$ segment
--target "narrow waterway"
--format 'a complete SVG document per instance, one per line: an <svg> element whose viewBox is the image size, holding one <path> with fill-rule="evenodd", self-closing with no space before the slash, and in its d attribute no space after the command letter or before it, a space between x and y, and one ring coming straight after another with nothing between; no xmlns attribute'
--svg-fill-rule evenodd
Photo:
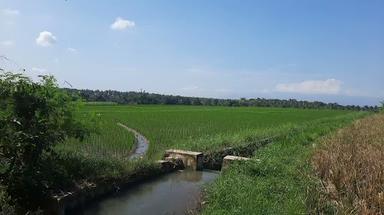
<svg viewBox="0 0 384 215"><path fill-rule="evenodd" d="M163 176L154 180L143 183L116 194L115 195L88 206L89 207L77 212L78 214L91 215L124 215L128 214L131 215L171 215L184 214L189 211L197 208L200 203L200 198L205 184L211 182L218 176L219 172L215 171L196 171L186 170L184 171L178 171Z"/></svg>
<svg viewBox="0 0 384 215"><path fill-rule="evenodd" d="M140 133L134 129L130 128L125 125L121 123L117 123L118 126L122 127L128 131L133 133L135 137L135 148L133 152L129 157L129 159L137 159L143 157L146 153L148 149L149 145L149 140L144 136Z"/></svg>

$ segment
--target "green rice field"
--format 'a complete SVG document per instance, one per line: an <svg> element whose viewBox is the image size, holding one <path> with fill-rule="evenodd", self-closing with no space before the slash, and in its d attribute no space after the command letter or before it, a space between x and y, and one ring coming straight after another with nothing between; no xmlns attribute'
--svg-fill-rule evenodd
<svg viewBox="0 0 384 215"><path fill-rule="evenodd" d="M79 115L85 119L91 117L98 132L93 134L84 141L70 140L58 147L66 150L80 152L87 156L124 160L134 147L134 135L116 124L121 123L140 132L149 139L150 145L147 158L159 159L165 149L172 148L199 150L203 151L231 145L242 144L250 140L276 135L287 127L321 119L330 119L354 113L347 111L304 109L276 108L238 107L172 106L153 105L149 106L108 105L86 105L80 109Z"/></svg>

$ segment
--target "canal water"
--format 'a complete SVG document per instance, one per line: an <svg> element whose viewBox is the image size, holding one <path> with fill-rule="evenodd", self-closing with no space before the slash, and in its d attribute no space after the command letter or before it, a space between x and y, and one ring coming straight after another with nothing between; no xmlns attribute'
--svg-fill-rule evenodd
<svg viewBox="0 0 384 215"><path fill-rule="evenodd" d="M128 131L133 133L135 137L135 149L133 153L128 158L132 160L142 158L146 153L149 147L149 141L147 138L137 131L135 129L127 127L127 126L121 123L117 123L117 125L127 130Z"/></svg>
<svg viewBox="0 0 384 215"><path fill-rule="evenodd" d="M135 150L131 156L130 157L131 161L133 159L137 159L143 157L146 153L148 149L149 145L149 141L142 135L140 133L136 132L135 135L136 142L136 146Z"/></svg>
<svg viewBox="0 0 384 215"><path fill-rule="evenodd" d="M199 206L204 185L211 182L218 177L219 172L215 171L200 171L184 170L168 174L154 180L145 182L134 187L128 189L115 195L88 206L89 207L77 212L78 214L91 215L127 215L172 215L185 214L189 211L195 209Z"/></svg>

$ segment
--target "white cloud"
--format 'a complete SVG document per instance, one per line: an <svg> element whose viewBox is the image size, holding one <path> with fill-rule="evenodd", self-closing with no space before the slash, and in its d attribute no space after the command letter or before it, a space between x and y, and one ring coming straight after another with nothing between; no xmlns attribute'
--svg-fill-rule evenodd
<svg viewBox="0 0 384 215"><path fill-rule="evenodd" d="M279 92L299 93L308 94L338 94L340 91L342 82L338 80L334 79L329 79L325 80L309 80L297 83L280 84L276 85L275 89Z"/></svg>
<svg viewBox="0 0 384 215"><path fill-rule="evenodd" d="M4 40L6 41L1 41L0 44L3 46L10 47L8 46L13 46L14 45L14 41L10 40Z"/></svg>
<svg viewBox="0 0 384 215"><path fill-rule="evenodd" d="M67 47L67 51L71 53L77 53L77 49L69 47L68 49Z"/></svg>
<svg viewBox="0 0 384 215"><path fill-rule="evenodd" d="M46 31L42 31L44 32L40 32L38 37L36 39L36 44L40 46L47 47L48 47L54 44L57 40L55 36L50 32Z"/></svg>
<svg viewBox="0 0 384 215"><path fill-rule="evenodd" d="M120 17L116 18L115 22L110 26L112 30L124 30L126 29L135 27L135 22L128 20L126 20Z"/></svg>
<svg viewBox="0 0 384 215"><path fill-rule="evenodd" d="M11 9L7 8L9 9L4 9L2 10L2 14L9 16L16 16L20 14L19 10Z"/></svg>
<svg viewBox="0 0 384 215"><path fill-rule="evenodd" d="M34 72L41 73L45 73L47 70L43 68L41 68L33 67L32 70Z"/></svg>

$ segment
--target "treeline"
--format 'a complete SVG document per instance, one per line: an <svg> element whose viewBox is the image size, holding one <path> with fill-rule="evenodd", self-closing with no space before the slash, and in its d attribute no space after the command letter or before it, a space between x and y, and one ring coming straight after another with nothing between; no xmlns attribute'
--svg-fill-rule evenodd
<svg viewBox="0 0 384 215"><path fill-rule="evenodd" d="M145 92L123 92L111 90L102 91L98 90L78 89L71 89L65 88L65 90L72 94L78 94L84 99L89 102L112 102L120 104L155 104L178 105L191 105L214 106L244 106L267 107L297 108L318 109L334 109L345 110L368 111L379 111L379 106L373 106L341 105L337 103L327 103L316 101L312 102L306 101L300 101L293 99L283 100L285 99L274 99L256 98L247 99L243 98L239 99L220 99L212 98L190 97L158 94Z"/></svg>

